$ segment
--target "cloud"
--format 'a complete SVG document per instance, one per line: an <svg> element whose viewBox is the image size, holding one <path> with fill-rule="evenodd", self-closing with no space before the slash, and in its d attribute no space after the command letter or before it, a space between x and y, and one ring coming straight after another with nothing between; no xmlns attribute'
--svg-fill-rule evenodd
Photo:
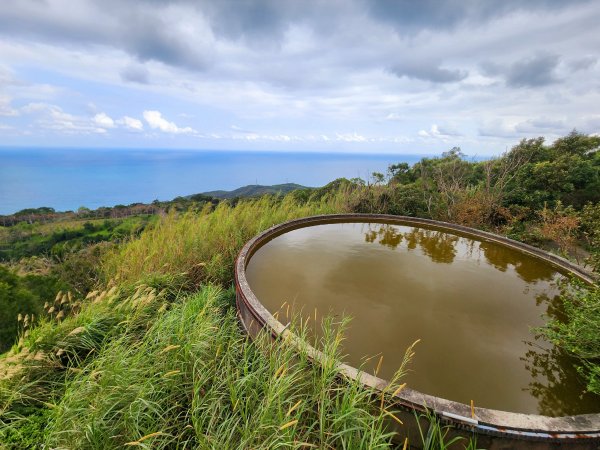
<svg viewBox="0 0 600 450"><path fill-rule="evenodd" d="M559 56L555 54L542 53L520 60L506 66L496 63L483 63L484 72L490 75L499 75L504 79L507 86L516 88L529 87L540 87L555 83L559 81L555 72L560 60Z"/></svg>
<svg viewBox="0 0 600 450"><path fill-rule="evenodd" d="M351 133L336 133L335 140L339 141L348 142L366 142L368 139L364 136L355 132Z"/></svg>
<svg viewBox="0 0 600 450"><path fill-rule="evenodd" d="M385 116L385 120L392 121L399 121L404 120L407 118L405 116L396 112L390 112Z"/></svg>
<svg viewBox="0 0 600 450"><path fill-rule="evenodd" d="M230 129L234 131L234 132L243 133L255 134L255 132L247 129L242 128L234 124L232 124L231 126L230 124Z"/></svg>
<svg viewBox="0 0 600 450"><path fill-rule="evenodd" d="M454 134L447 124L460 124L461 146L477 145L484 133L503 133L502 145L481 150L491 152L511 144L511 140L530 132L549 134L554 130L537 122L537 117L582 128L586 118L595 115L600 98L597 81L600 77L600 35L594 29L600 18L600 4L595 1L564 2L547 0L487 2L476 0L393 0L312 0L283 2L279 0L133 0L126 2L118 0L22 0L0 10L0 96L3 123L43 136L61 117L58 112L23 113L19 106L42 102L61 108L63 126L105 130L115 145L198 145L200 139L219 139L215 147L285 149L301 141L306 149L362 148L366 151L427 151ZM113 128L93 119L103 111L110 112ZM133 113L151 109L149 119ZM202 122L202 134L190 127ZM85 107L90 101L98 106L93 110ZM146 130L154 139L141 139Z"/></svg>
<svg viewBox="0 0 600 450"><path fill-rule="evenodd" d="M143 128L143 123L139 120L128 116L124 116L124 117L116 122L121 125L130 130L138 131L142 131L144 127Z"/></svg>
<svg viewBox="0 0 600 450"><path fill-rule="evenodd" d="M141 65L129 65L120 72L121 80L125 81L143 84L149 84L149 71L145 66Z"/></svg>
<svg viewBox="0 0 600 450"><path fill-rule="evenodd" d="M555 138L568 133L574 128L565 118L552 118L542 116L542 117L524 120L512 119L497 119L484 123L479 129L479 135L484 137L507 138L521 138L528 137L547 136ZM587 123L583 119L580 123Z"/></svg>
<svg viewBox="0 0 600 450"><path fill-rule="evenodd" d="M572 127L569 127L563 119L556 119L545 117L535 119L529 119L525 121L517 123L514 128L517 133L526 134L545 134L549 133L559 135L568 133Z"/></svg>
<svg viewBox="0 0 600 450"><path fill-rule="evenodd" d="M594 56L587 56L573 60L569 64L570 68L574 71L584 71L589 69L593 67L597 62L598 58Z"/></svg>
<svg viewBox="0 0 600 450"><path fill-rule="evenodd" d="M600 114L597 114L588 116L582 118L582 125L577 129L584 133L588 133L596 136L600 136Z"/></svg>
<svg viewBox="0 0 600 450"><path fill-rule="evenodd" d="M272 38L283 34L287 25L293 18L295 14L300 17L305 16L312 6L316 6L319 2L307 1L306 8L301 8L292 2L287 3L276 0L252 0L241 2L234 0L223 0L216 2L206 1L202 2L202 9L210 19L211 26L215 33L231 39L257 39Z"/></svg>
<svg viewBox="0 0 600 450"><path fill-rule="evenodd" d="M97 125L104 128L112 128L116 125L113 119L103 112L100 113L96 114L93 119L96 125Z"/></svg>
<svg viewBox="0 0 600 450"><path fill-rule="evenodd" d="M468 72L464 70L442 68L442 67L423 62L414 62L410 63L403 63L392 66L390 70L399 77L405 76L411 78L438 83L458 82L464 79L468 76Z"/></svg>
<svg viewBox="0 0 600 450"><path fill-rule="evenodd" d="M0 95L0 116L16 116L19 114L18 111L11 106L11 98L5 95Z"/></svg>
<svg viewBox="0 0 600 450"><path fill-rule="evenodd" d="M262 133L246 132L242 135L236 134L230 136L231 139L236 140L257 141L264 142L283 142L287 143L292 142L306 142L308 138L294 135L280 134L270 134Z"/></svg>
<svg viewBox="0 0 600 450"><path fill-rule="evenodd" d="M94 133L99 134L106 133L106 127L100 126L96 122L95 118L83 117L64 112L63 109L56 105L37 102L31 102L20 109L22 113L32 115L36 117L35 122L40 128L63 134L89 134ZM100 117L105 120L111 118Z"/></svg>
<svg viewBox="0 0 600 450"><path fill-rule="evenodd" d="M142 6L138 8L138 17L135 21L130 31L126 31L127 37L132 39L132 44L127 47L128 51L143 61L153 60L174 66L179 66L202 71L208 67L212 49L213 37L210 28L201 15L191 6L174 4L168 8L162 10L160 14L152 13Z"/></svg>
<svg viewBox="0 0 600 450"><path fill-rule="evenodd" d="M453 129L449 128L440 127L436 124L432 124L429 131L424 130L420 130L417 134L421 137L430 138L437 138L444 139L452 137L460 137L463 135Z"/></svg>
<svg viewBox="0 0 600 450"><path fill-rule="evenodd" d="M514 125L507 124L504 120L498 119L491 120L487 120L479 127L478 131L478 135L483 137L500 138L519 138L518 134L515 129Z"/></svg>
<svg viewBox="0 0 600 450"><path fill-rule="evenodd" d="M147 110L143 112L143 116L146 121L152 129L156 129L166 133L179 134L189 134L197 132L193 128L189 127L180 128L174 122L170 122L163 118L161 112L154 110Z"/></svg>
<svg viewBox="0 0 600 450"><path fill-rule="evenodd" d="M0 88L4 88L8 86L19 85L24 83L17 79L12 69L6 66L0 65Z"/></svg>
<svg viewBox="0 0 600 450"><path fill-rule="evenodd" d="M449 30L468 23L482 25L510 14L514 14L520 12L558 10L566 7L565 2L549 0L530 0L526 2L518 0L489 1L457 0L421 0L416 2L412 0L369 0L367 3L369 12L380 21L386 22L395 27L397 31L404 34L415 33L421 30ZM576 3L585 3L586 0L581 0Z"/></svg>
<svg viewBox="0 0 600 450"><path fill-rule="evenodd" d="M171 65L203 70L207 67L213 41L212 32L202 13L195 5L180 1L157 3L150 0L133 2L81 0L76 6L64 0L58 0L50 2L40 2L36 0L25 0L0 10L0 33L9 36L20 36L58 43L77 43L81 45L96 45L107 46L122 50L142 61L158 61Z"/></svg>

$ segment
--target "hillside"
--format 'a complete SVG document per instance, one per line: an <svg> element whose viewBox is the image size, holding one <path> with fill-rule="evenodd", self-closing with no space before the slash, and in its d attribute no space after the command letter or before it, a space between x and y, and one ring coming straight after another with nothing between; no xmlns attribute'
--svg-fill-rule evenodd
<svg viewBox="0 0 600 450"><path fill-rule="evenodd" d="M377 398L379 407L373 408L373 392L337 378L335 362L342 358L344 322L322 321L323 338L315 345L326 353L324 366L311 364L306 354L296 354L284 341L248 340L235 318L234 262L245 242L272 225L312 215L343 213L374 213L413 216L455 223L495 233L560 253L600 273L600 137L573 133L546 145L542 138L524 140L497 159L472 162L456 148L435 158L424 158L413 166L403 163L391 165L386 176L374 173L373 180L336 180L319 189L307 189L282 196L269 195L232 201L213 200L219 191L162 202L62 213L44 209L28 210L0 221L0 353L0 426L0 449L69 448L111 449L134 447L163 449L180 448L391 448L395 430L403 437L407 429L390 430L386 425L397 416L391 393L403 387L401 366L388 393ZM574 359L574 374L585 382L589 393L600 394L600 287L567 285L548 312L546 325L537 331ZM303 188L289 185L249 186L222 194L239 197ZM447 448L442 441L447 430L432 416L432 435L440 439L428 448ZM411 435L406 445L422 445L421 436ZM306 332L301 323L290 325L301 335ZM457 447L481 448L466 440Z"/></svg>
<svg viewBox="0 0 600 450"><path fill-rule="evenodd" d="M279 184L270 186L260 185L249 185L241 187L231 191L220 190L205 192L201 195L222 199L229 199L239 197L253 197L268 194L286 194L292 191L302 189L307 189L307 187L293 183L287 183L283 184Z"/></svg>

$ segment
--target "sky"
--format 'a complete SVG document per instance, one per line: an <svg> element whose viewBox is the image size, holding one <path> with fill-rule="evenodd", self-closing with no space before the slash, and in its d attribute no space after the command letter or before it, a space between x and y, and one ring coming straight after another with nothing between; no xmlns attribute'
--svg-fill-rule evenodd
<svg viewBox="0 0 600 450"><path fill-rule="evenodd" d="M173 148L433 154L459 145L467 154L498 155L525 138L543 136L550 142L574 129L587 133L600 133L600 1L590 1L364 0L170 0L5 0L0 11L0 146L49 146L127 148Z"/></svg>

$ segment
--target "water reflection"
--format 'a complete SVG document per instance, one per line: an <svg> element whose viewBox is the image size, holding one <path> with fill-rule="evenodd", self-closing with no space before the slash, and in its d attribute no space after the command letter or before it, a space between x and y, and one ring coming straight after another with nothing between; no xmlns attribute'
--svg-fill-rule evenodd
<svg viewBox="0 0 600 450"><path fill-rule="evenodd" d="M449 264L453 262L457 252L456 246L459 241L459 237L439 231L414 228L408 234L407 239L416 243L424 254L430 257L432 261L439 263L444 263Z"/></svg>
<svg viewBox="0 0 600 450"><path fill-rule="evenodd" d="M556 417L561 416L596 412L598 405L598 396L585 392L585 385L576 368L575 360L557 347L544 348L540 346L538 342L525 342L531 347L521 359L531 375L532 380L526 390L538 400L538 414Z"/></svg>
<svg viewBox="0 0 600 450"><path fill-rule="evenodd" d="M549 264L541 264L533 258L527 258L522 254L511 250L494 243L486 242L480 242L479 247L483 252L488 263L492 265L499 270L505 272L509 266L514 268L520 278L529 283L535 282L541 280L551 280L554 276L556 272Z"/></svg>
<svg viewBox="0 0 600 450"><path fill-rule="evenodd" d="M475 252L482 254L488 264L503 272L512 267L520 278L528 283L534 283L538 281L552 281L556 275L555 269L550 264L541 264L534 258L526 256L516 251L491 242L477 241L461 237L441 231L421 228L410 228L409 231L403 232L400 227L390 224L377 224L369 223L364 233L365 241L371 243L376 242L391 249L396 249L405 241L407 250L414 250L418 248L434 262L440 263L451 264L459 252L459 244L463 252L470 255Z"/></svg>
<svg viewBox="0 0 600 450"><path fill-rule="evenodd" d="M396 249L401 242L404 235L395 227L391 225L387 224L382 224L377 226L375 230L371 229L372 224L368 224L369 230L365 234L365 241L371 243L376 241L380 244L388 247L394 249Z"/></svg>
<svg viewBox="0 0 600 450"><path fill-rule="evenodd" d="M541 334L537 333L532 341L524 341L529 348L521 359L524 363L524 367L531 374L531 381L525 390L538 400L538 413L554 417L596 412L598 405L598 395L588 393L583 379L577 370L577 361L564 351L548 342ZM536 296L536 305L546 307L545 320L562 320L564 316L559 295L549 296L545 293Z"/></svg>
<svg viewBox="0 0 600 450"><path fill-rule="evenodd" d="M415 228L411 228L409 232L401 232L399 228L390 224L368 224L368 231L365 232L365 241L371 243L376 242L395 250L405 239L409 250L413 250L419 247L424 254L430 257L432 261L440 263L452 263L456 255L456 246L460 237L439 231Z"/></svg>

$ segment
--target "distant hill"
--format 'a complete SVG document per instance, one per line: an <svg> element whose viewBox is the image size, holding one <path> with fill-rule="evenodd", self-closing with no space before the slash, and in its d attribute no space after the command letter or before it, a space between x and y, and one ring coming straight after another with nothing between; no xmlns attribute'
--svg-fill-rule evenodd
<svg viewBox="0 0 600 450"><path fill-rule="evenodd" d="M300 189L307 189L307 187L293 183L287 183L285 184L281 184L269 186L257 185L247 185L231 191L217 190L215 191L203 192L202 195L221 199L229 199L239 197L252 197L267 194L285 194L292 191Z"/></svg>

